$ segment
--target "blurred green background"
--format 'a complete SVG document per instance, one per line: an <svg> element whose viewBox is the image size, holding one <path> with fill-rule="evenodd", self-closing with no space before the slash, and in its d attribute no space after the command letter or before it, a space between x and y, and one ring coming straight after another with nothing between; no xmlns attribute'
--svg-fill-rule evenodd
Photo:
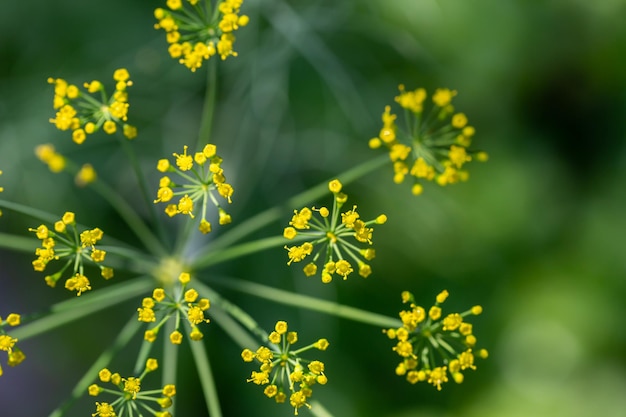
<svg viewBox="0 0 626 417"><path fill-rule="evenodd" d="M241 11L250 16L250 25L237 33L237 58L220 63L218 102L213 139L225 161L226 176L236 189L230 210L235 223L378 154L367 147L367 140L378 133L383 106L391 104L401 82L410 89L448 87L460 92L454 102L476 128L475 144L491 154L488 164L469 164L470 182L442 189L430 185L418 199L410 195L409 186L393 186L388 166L345 188L365 218L386 212L390 222L376 229L374 275L325 285L286 266L285 251L276 249L209 271L317 296L392 316L400 310L400 291L412 290L422 305L429 305L440 290L449 289L448 312L482 303L485 313L473 321L478 341L492 354L460 386L450 383L440 392L423 383L413 386L393 373L398 357L378 328L283 306L215 287L268 328L278 319L287 319L303 341L327 337L332 347L318 357L326 363L329 384L313 392L336 417L543 416L626 416L626 337L620 323L625 314L626 266L626 145L626 3L622 0L508 0L401 0L317 1L246 0ZM131 169L112 139L97 134L78 148L66 132L57 131L47 120L54 115L49 75L79 84L98 78L107 84L114 69L127 66L135 83L130 92L130 119L141 131L135 143L155 191L158 179L154 161L195 143L201 114L206 67L194 74L168 57L163 34L154 30L152 12L161 2L117 0L8 2L0 15L0 141L1 197L55 213L74 210L81 223L101 227L108 235L134 242L106 201L87 189L77 189L68 175L53 175L33 156L34 145L48 143L78 162L88 162L143 213ZM28 360L0 377L1 416L45 416L63 401L91 363L138 307L131 302L19 344ZM294 410L268 401L257 386L244 383L252 368L240 360L239 349L213 322L205 333L226 416L289 416ZM0 251L0 314L36 312L70 296L63 288L49 289L30 265L33 255ZM206 416L188 346L181 346L178 416ZM24 235L39 222L4 210L0 231ZM80 417L94 412L93 399L83 398L67 415ZM111 365L116 370L133 361L138 341ZM256 236L280 234L288 216Z"/></svg>

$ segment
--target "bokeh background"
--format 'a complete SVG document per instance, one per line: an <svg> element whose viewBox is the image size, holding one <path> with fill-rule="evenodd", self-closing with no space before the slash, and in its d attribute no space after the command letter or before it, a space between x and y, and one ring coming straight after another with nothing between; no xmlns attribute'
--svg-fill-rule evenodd
<svg viewBox="0 0 626 417"><path fill-rule="evenodd" d="M376 229L374 275L325 285L285 266L285 251L276 249L210 270L209 275L221 274L247 279L393 316L401 309L399 292L411 289L422 305L429 305L442 288L452 293L445 306L454 312L481 303L486 313L474 319L475 334L492 355L460 385L450 383L440 392L423 383L413 386L393 374L398 358L378 328L271 303L215 286L269 329L277 319L286 319L305 341L327 336L332 347L319 358L325 361L330 383L313 394L337 417L542 416L626 416L626 339L623 324L626 281L626 145L626 3L622 0L467 0L400 0L316 1L246 0L242 9L252 23L238 32L237 58L220 63L217 111L213 139L225 160L225 170L236 191L231 210L235 223L376 155L366 144L378 132L383 106L391 104L401 82L409 88L449 87L459 91L455 104L477 129L475 144L491 154L488 164L470 163L470 182L446 188L426 187L424 195L414 198L406 186L393 185L389 166L350 185L346 190L366 218L386 212L390 222ZM143 213L132 171L113 140L97 134L79 148L47 122L53 115L49 75L78 83L98 78L106 83L115 68L128 67L135 84L130 91L130 119L141 132L134 144L156 191L155 161L196 142L205 85L205 68L194 74L168 57L163 34L154 30L152 12L161 2L114 0L5 1L0 18L0 159L2 198L60 214L73 209L82 223L101 227L108 235L135 242L106 201L87 189L77 189L68 175L53 175L33 155L35 145L49 142L77 162L88 162ZM0 377L0 415L10 417L45 416L68 396L75 383L138 307L130 302L21 343L28 360ZM289 416L294 410L268 402L258 387L244 382L252 368L240 361L239 349L218 326L205 332L225 416ZM33 255L0 250L0 314L38 312L70 296L61 288L49 289L30 265ZM181 346L178 416L206 416L189 348ZM40 223L4 209L0 232L27 235L26 229ZM93 399L83 398L66 415L83 416L94 412ZM111 365L118 370L135 359L137 340ZM280 234L289 217L272 225L255 237Z"/></svg>

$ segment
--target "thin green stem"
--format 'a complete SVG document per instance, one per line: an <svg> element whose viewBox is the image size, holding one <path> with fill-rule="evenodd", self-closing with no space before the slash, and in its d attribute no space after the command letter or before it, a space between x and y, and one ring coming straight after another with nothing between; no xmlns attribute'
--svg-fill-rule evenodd
<svg viewBox="0 0 626 417"><path fill-rule="evenodd" d="M152 199L151 199L145 176L144 176L139 164L136 154L128 141L118 135L118 140L120 143L129 160L137 178L142 196L150 214L153 224L157 224L157 232L162 242L166 241L165 232L162 225L158 220L156 209Z"/></svg>
<svg viewBox="0 0 626 417"><path fill-rule="evenodd" d="M227 246L273 222L278 220L287 213L293 212L294 208L299 208L307 204L329 192L328 187L328 181L324 181L308 190L297 195L288 200L284 205L271 208L261 212L236 226L232 228L221 236L215 239L211 244L211 250ZM369 160L334 177L340 180L344 186L369 173L381 167L389 162L389 156L385 154L373 159ZM196 262L202 262L201 258Z"/></svg>
<svg viewBox="0 0 626 417"><path fill-rule="evenodd" d="M265 332L251 316L236 305L225 299L211 288L201 282L196 281L195 286L197 290L203 297L209 298L213 306L218 307L219 310L212 308L211 315L217 314L219 317L220 311L224 312L228 318L233 318L251 333L256 334L262 341L267 341L268 337L267 332ZM245 338L240 334L231 334L231 332L237 332L237 327L226 325L223 329L237 342L246 342L246 347L257 344L245 331ZM226 324L222 316L222 325Z"/></svg>
<svg viewBox="0 0 626 417"><path fill-rule="evenodd" d="M134 375L138 375L145 369L146 361L154 344L146 340L143 340L137 357L133 371Z"/></svg>
<svg viewBox="0 0 626 417"><path fill-rule="evenodd" d="M109 202L131 229L149 251L156 255L164 256L168 253L161 243L138 215L134 209L116 192L99 179L90 184L93 189Z"/></svg>
<svg viewBox="0 0 626 417"><path fill-rule="evenodd" d="M319 417L333 417L333 416L320 402L316 400L312 400L310 403L311 407L310 411L314 416Z"/></svg>
<svg viewBox="0 0 626 417"><path fill-rule="evenodd" d="M163 349L164 365L162 369L163 373L162 379L163 385L170 384L175 384L177 372L177 364L179 347L173 344L169 339L169 337L164 337L163 340L164 344ZM164 334L169 335L176 330L175 321L173 320L169 320L165 325Z"/></svg>
<svg viewBox="0 0 626 417"><path fill-rule="evenodd" d="M154 282L152 278L148 277L141 277L111 287L100 289L92 293L88 293L76 298L58 303L52 306L48 312L38 315L41 318L36 318L32 321L16 329L11 332L12 336L20 340L24 340L47 332L68 323L85 317L88 315L112 306L121 303L148 292L154 287ZM29 317L24 317L23 322L29 321Z"/></svg>
<svg viewBox="0 0 626 417"><path fill-rule="evenodd" d="M209 280L213 283L255 296L273 301L279 303L320 312L346 319L382 327L398 327L402 325L399 319L390 317L321 299L274 288L267 286L231 277L216 277L212 276Z"/></svg>
<svg viewBox="0 0 626 417"><path fill-rule="evenodd" d="M155 260L144 253L140 252L133 248L121 247L122 246L99 245L97 249L105 250L108 255L117 255L118 259L113 259L114 264L108 264L112 261L107 257L107 264L112 267L118 267L116 268L143 274L150 274L154 269L156 264Z"/></svg>
<svg viewBox="0 0 626 417"><path fill-rule="evenodd" d="M198 372L206 403L208 412L211 417L222 417L222 413L217 392L216 384L214 379L205 345L201 342L195 342L191 341L190 346ZM190 325L186 322L187 331L191 331Z"/></svg>
<svg viewBox="0 0 626 417"><path fill-rule="evenodd" d="M43 222L53 223L59 219L56 215L40 210L17 203L12 202L0 199L0 207L8 209L37 219Z"/></svg>
<svg viewBox="0 0 626 417"><path fill-rule="evenodd" d="M176 385L177 381L177 369L179 350L179 346L172 344L168 337L164 337L163 340L164 345L163 348L162 384L164 386L168 384L172 384ZM169 320L165 326L165 334L169 335L176 329L174 320ZM175 415L175 409L176 403L174 402L168 411L173 415Z"/></svg>
<svg viewBox="0 0 626 417"><path fill-rule="evenodd" d="M213 120L215 112L215 105L217 93L217 59L211 59L208 61L207 80L206 91L204 105L202 113L201 125L195 151L200 151L202 147L210 142Z"/></svg>
<svg viewBox="0 0 626 417"><path fill-rule="evenodd" d="M270 248L282 246L291 241L281 236L275 236L273 237L265 238L231 247L227 249L214 251L209 251L204 255L192 263L191 268L195 270L201 269L227 260L241 257L250 254L262 251Z"/></svg>
<svg viewBox="0 0 626 417"><path fill-rule="evenodd" d="M0 233L0 248L8 249L16 251L30 253L34 253L36 245L34 239L25 237L2 233Z"/></svg>
<svg viewBox="0 0 626 417"><path fill-rule="evenodd" d="M192 219L185 219L183 227L179 229L174 247L173 253L177 256L181 255L185 249L185 245L189 243L189 237L195 223Z"/></svg>
<svg viewBox="0 0 626 417"><path fill-rule="evenodd" d="M112 346L107 349L101 354L78 382L72 391L70 398L50 414L49 417L62 417L76 400L86 393L89 385L96 379L98 372L109 364L112 359L122 348L126 346L139 329L142 323L133 316L122 329L115 340Z"/></svg>

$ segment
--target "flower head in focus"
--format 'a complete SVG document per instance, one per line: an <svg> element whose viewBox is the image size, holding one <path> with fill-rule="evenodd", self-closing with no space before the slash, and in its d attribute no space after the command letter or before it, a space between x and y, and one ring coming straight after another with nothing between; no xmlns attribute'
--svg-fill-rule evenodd
<svg viewBox="0 0 626 417"><path fill-rule="evenodd" d="M132 140L137 134L136 127L127 124L129 106L127 88L132 85L128 71L122 67L114 72L113 77L116 84L114 93L109 97L102 83L96 80L84 83L84 90L60 78L49 78L48 82L54 85L54 95L53 106L57 113L50 121L60 130L65 131L72 130L72 138L75 143L81 144L86 140L87 136L101 129L108 134L114 134L120 127L125 137Z"/></svg>
<svg viewBox="0 0 626 417"><path fill-rule="evenodd" d="M413 294L407 291L402 292L402 301L410 306L409 310L401 311L399 315L403 325L398 328L392 328L384 330L389 338L397 340L397 344L393 349L399 356L403 358L396 368L396 375L405 376L408 382L414 384L420 381L426 381L440 390L443 383L448 382L448 371L456 383L462 383L464 379L463 371L470 369L476 369L474 362L476 357L487 358L488 352L484 349L474 351L477 340L473 333L473 325L464 319L468 316L482 314L482 307L477 305L462 313L451 313L444 315L440 306L448 298L448 292L444 290L437 295L435 304L427 311L422 307L415 304Z"/></svg>
<svg viewBox="0 0 626 417"><path fill-rule="evenodd" d="M25 355L23 353L17 346L18 339L10 337L5 330L5 326L14 327L19 325L21 321L21 316L15 313L11 313L3 320L0 316L0 351L6 351L8 356L7 364L12 367L18 365L25 359ZM0 364L0 376L4 375L3 374L2 366Z"/></svg>
<svg viewBox="0 0 626 417"><path fill-rule="evenodd" d="M435 181L438 185L443 186L468 179L468 173L463 169L465 164L473 159L487 161L487 153L469 149L475 132L474 127L470 126L465 113L457 113L451 103L457 91L448 89L437 89L432 97L432 104L427 103L427 94L425 89L421 88L411 91L406 91L404 86L400 85L400 95L394 99L404 109L406 129L402 129L396 122L397 115L392 113L389 105L382 114L383 125L378 136L370 140L369 145L373 150L384 145L388 150L393 166L395 183L402 183L408 175L413 181L412 193L416 195L422 194L424 181Z"/></svg>
<svg viewBox="0 0 626 417"><path fill-rule="evenodd" d="M288 324L284 321L278 321L275 326L275 330L268 335L269 347L261 346L254 352L249 349L244 349L241 356L245 362L252 362L256 359L260 366L259 371L253 371L248 381L258 385L265 386L264 393L268 398L272 398L278 403L283 403L289 400L290 405L294 407L295 415L298 415L298 409L304 406L311 408L307 401L312 394L312 387L316 384L324 385L328 382L325 373L324 363L317 360L310 361L301 358L300 354L311 349L326 350L329 344L326 339L320 339L316 342L302 348L291 350L298 340L297 332L288 332Z"/></svg>
<svg viewBox="0 0 626 417"><path fill-rule="evenodd" d="M169 203L175 196L180 196L176 204L168 204L165 209L165 213L172 217L178 214L188 215L193 219L198 212L197 205L201 204L199 230L205 234L211 231L211 225L206 218L207 214L207 206L209 202L217 207L219 214L219 224L224 225L231 222L231 218L221 206L215 194L231 203L231 197L234 191L232 186L226 182L224 171L221 167L222 159L216 153L216 146L208 143L201 152L196 152L193 156L187 153L188 146L185 146L182 154L174 153L175 161L175 166L171 164L168 159L162 159L158 161L157 168L162 174L174 173L181 179L174 182L170 176L161 177L157 198L154 203Z"/></svg>
<svg viewBox="0 0 626 417"><path fill-rule="evenodd" d="M240 28L247 25L249 21L248 15L240 15L240 8L244 0L228 0L218 1L216 9L210 13L210 7L203 7L202 3L209 3L209 0L167 0L167 8L157 8L153 14L158 21L155 25L155 29L163 29L166 33L166 39L169 45L168 51L170 56L194 72L201 67L203 62L215 55L220 55L222 61L230 56L237 56L237 52L233 50L235 39L234 32Z"/></svg>
<svg viewBox="0 0 626 417"><path fill-rule="evenodd" d="M341 210L347 199L347 195L341 192L342 184L336 179L329 182L329 189L334 195L332 211L326 207L314 208L306 207L295 211L289 226L284 229L284 237L288 239L299 238L306 241L302 245L285 246L289 259L288 264L303 261L307 256L312 255L312 260L303 268L305 275L312 276L317 273L319 260L322 267L321 276L324 283L331 282L334 274L341 276L344 280L353 272L356 265L359 275L365 278L371 274L371 268L364 260L369 261L375 257L375 251L370 247L372 243L373 225L386 223L386 215L379 215L376 219L368 221L362 221L356 205L342 214Z"/></svg>
<svg viewBox="0 0 626 417"><path fill-rule="evenodd" d="M124 378L118 373L113 373L107 368L101 369L98 375L101 382L112 384L117 390L106 388L94 383L88 387L88 394L95 397L103 393L112 394L118 396L113 402L96 402L96 413L92 414L93 417L114 417L128 415L132 416L139 415L139 407L153 416L164 417L172 417L168 411L163 411L172 406L172 398L176 393L176 386L169 384L160 389L142 391L143 378L149 373L158 369L157 359L149 358L142 373L137 377ZM161 411L157 411L156 405Z"/></svg>
<svg viewBox="0 0 626 417"><path fill-rule="evenodd" d="M176 322L175 330L169 336L171 343L177 345L182 344L183 334L179 331L181 318L188 320L191 330L189 336L194 342L203 339L203 334L197 326L202 323L209 323L209 319L205 317L205 311L210 308L210 301L206 298L200 298L197 290L186 287L191 278L189 273L183 272L178 277L179 283L171 290L171 294L160 288L154 289L152 297L143 298L142 307L138 308L138 320L147 323L156 322L156 325L145 331L144 339L150 342L154 342L162 326L171 318L175 318Z"/></svg>
<svg viewBox="0 0 626 417"><path fill-rule="evenodd" d="M91 289L90 281L84 274L84 262L92 263L100 269L102 277L109 279L113 277L113 269L102 265L107 253L95 246L102 239L103 233L101 229L97 228L85 230L79 233L73 212L67 212L50 228L43 224L34 229L28 229L35 233L37 238L41 240L41 246L34 251L37 257L32 263L34 271L43 272L51 261L66 259L65 263L60 270L53 274L45 276L45 281L52 288L70 267L73 273L65 282L65 288L71 291L76 291L78 296Z"/></svg>

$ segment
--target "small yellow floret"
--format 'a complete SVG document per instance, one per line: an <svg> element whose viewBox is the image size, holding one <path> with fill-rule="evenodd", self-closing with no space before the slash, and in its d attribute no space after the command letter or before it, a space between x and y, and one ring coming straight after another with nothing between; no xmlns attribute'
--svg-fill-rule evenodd
<svg viewBox="0 0 626 417"><path fill-rule="evenodd" d="M335 194L340 192L342 188L342 184L341 183L338 179L335 179L329 182L329 190L333 193Z"/></svg>

